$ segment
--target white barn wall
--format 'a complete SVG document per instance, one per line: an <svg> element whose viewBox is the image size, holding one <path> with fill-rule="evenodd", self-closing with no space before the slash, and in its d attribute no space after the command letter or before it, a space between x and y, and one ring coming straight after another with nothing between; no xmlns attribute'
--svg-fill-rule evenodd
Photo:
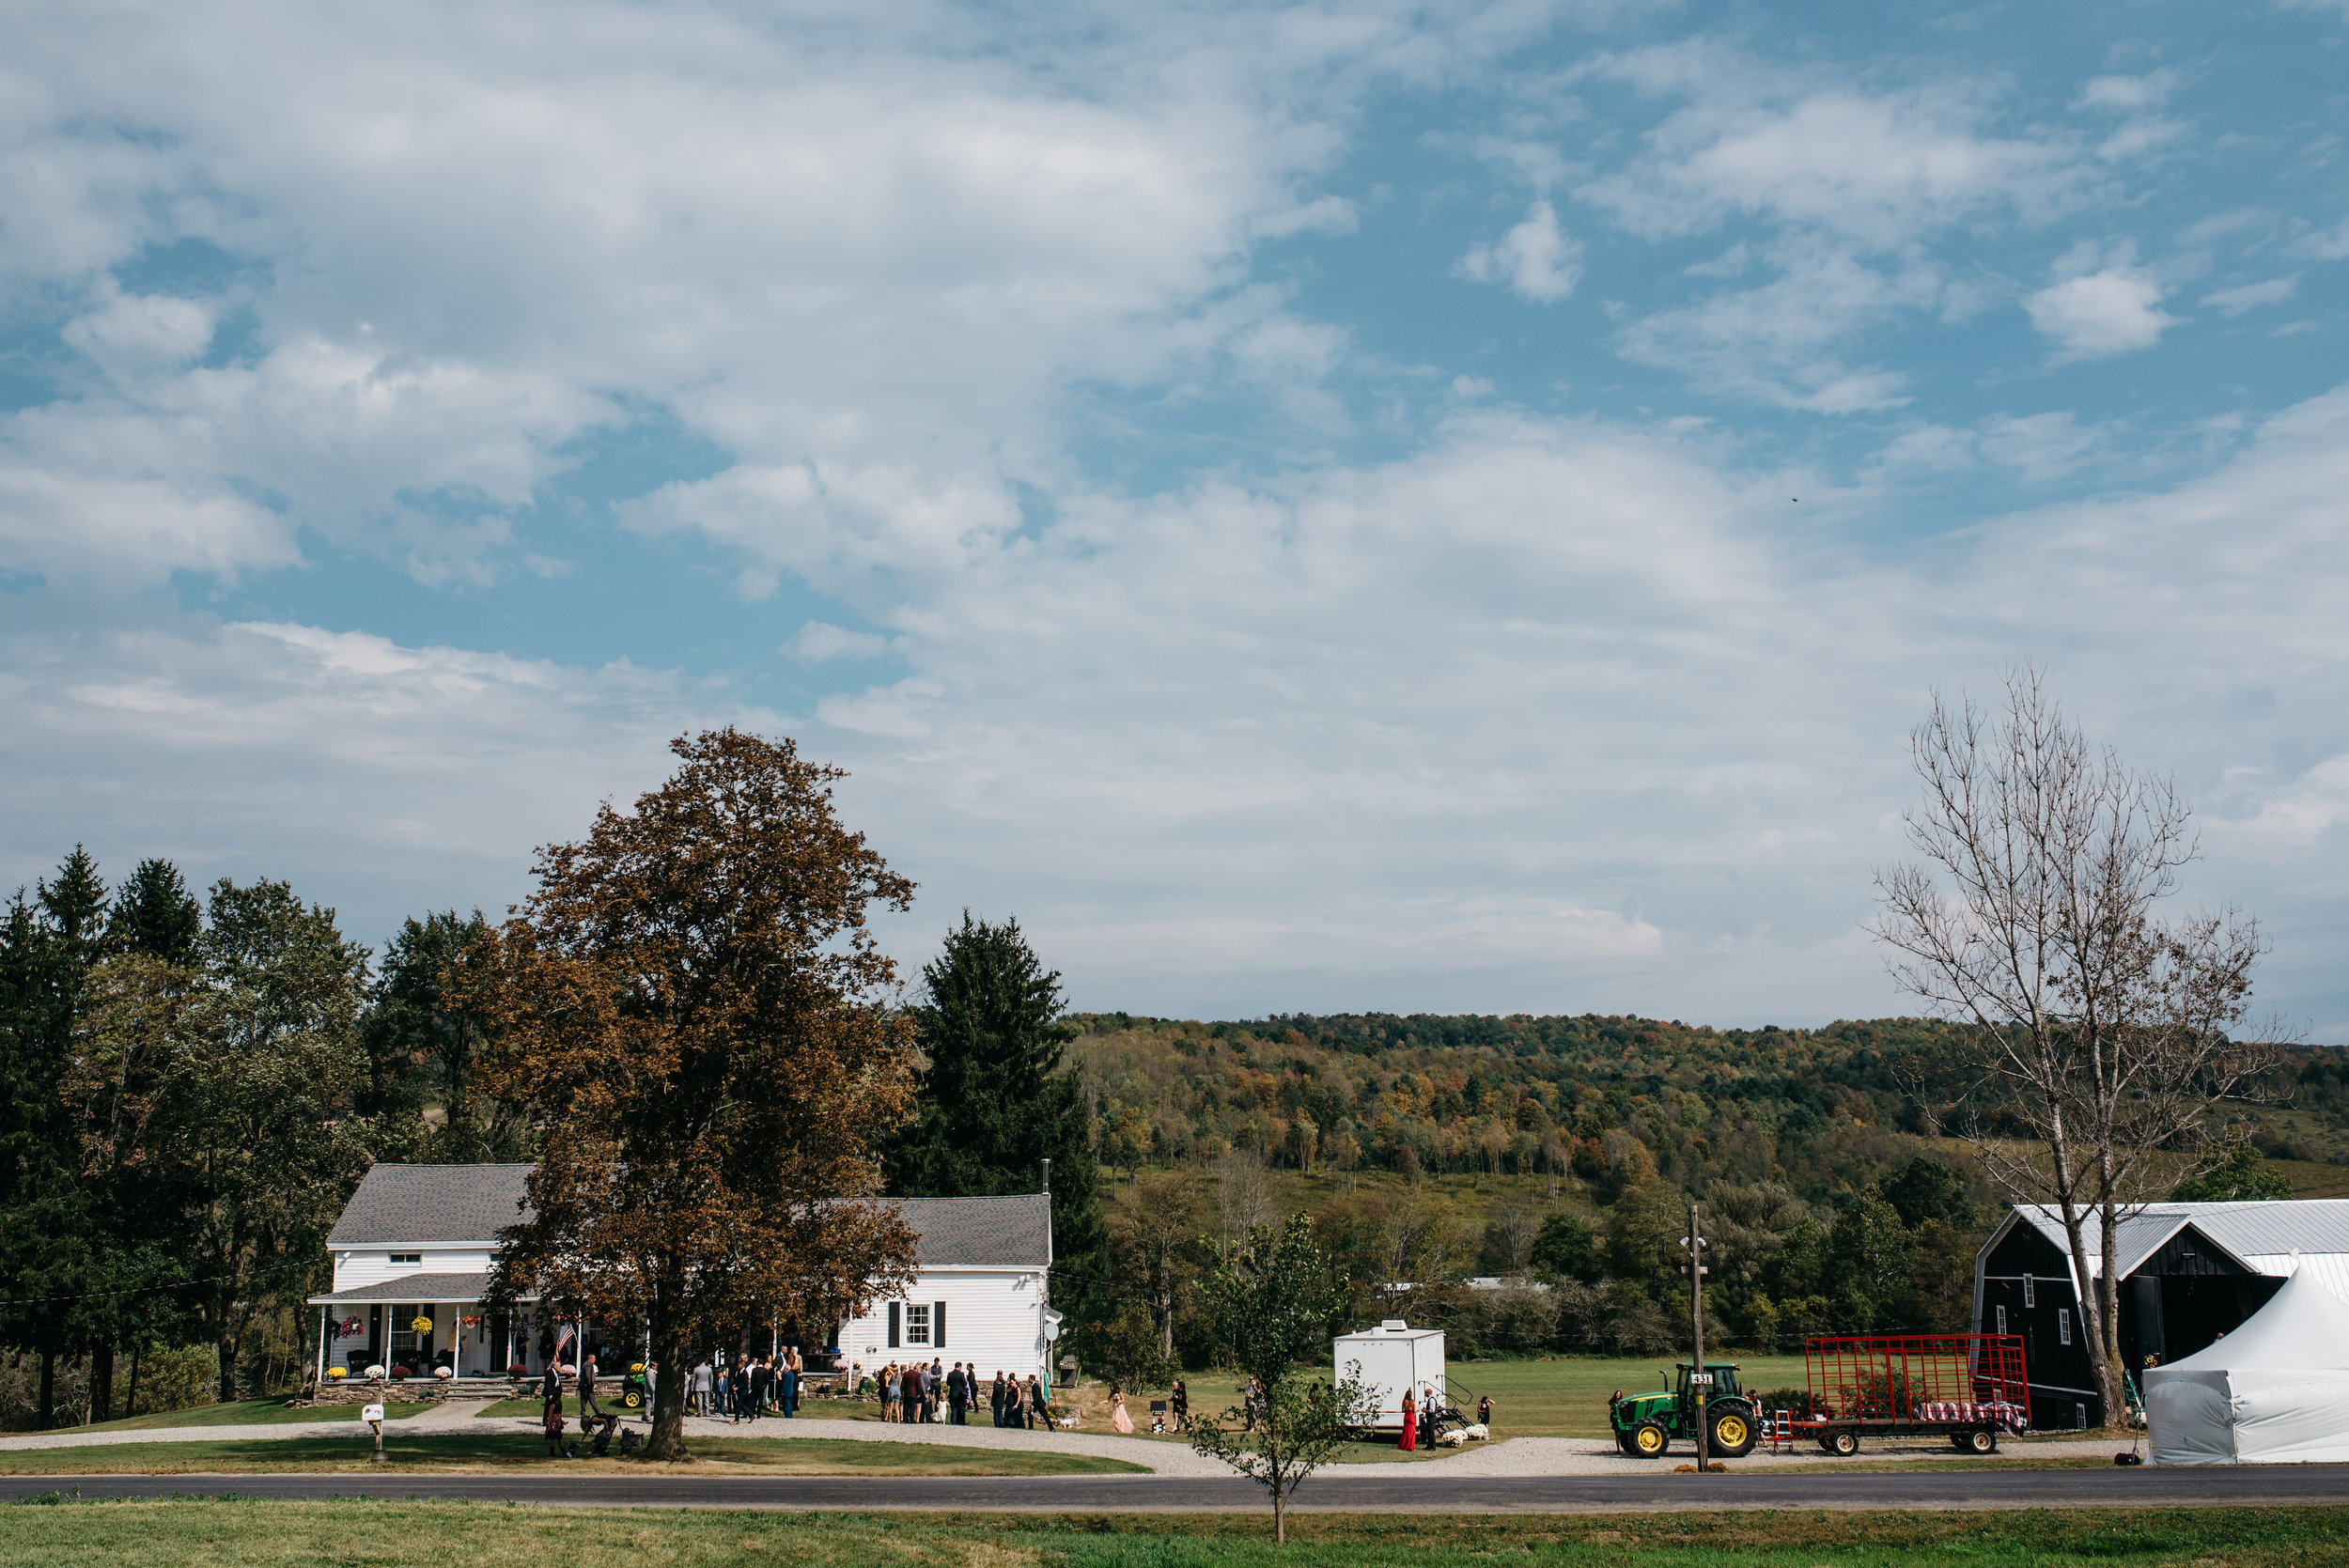
<svg viewBox="0 0 2349 1568"><path fill-rule="evenodd" d="M1046 1298L1041 1271L965 1266L923 1268L914 1286L896 1301L900 1308L911 1303L947 1303L947 1342L941 1345L915 1346L902 1342L894 1349L888 1344L888 1299L873 1301L868 1312L849 1320L841 1330L840 1343L844 1357L869 1375L893 1360L910 1361L918 1351L923 1360L974 1363L984 1376L1002 1371L1022 1377L1046 1374L1051 1348L1043 1336Z"/></svg>

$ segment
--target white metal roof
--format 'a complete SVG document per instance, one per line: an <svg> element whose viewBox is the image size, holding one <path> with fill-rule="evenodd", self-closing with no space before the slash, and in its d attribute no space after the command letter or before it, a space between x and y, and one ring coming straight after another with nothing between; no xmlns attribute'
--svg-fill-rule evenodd
<svg viewBox="0 0 2349 1568"><path fill-rule="evenodd" d="M2337 1290L2349 1295L2349 1198L2229 1203L2167 1203L2149 1204L2120 1220L2117 1238L2121 1278L2128 1278L2187 1223L2254 1273L2281 1278L2295 1273L2295 1261ZM2037 1229L2059 1251L2069 1252L2059 1210L2046 1205L2015 1205L2015 1217ZM2083 1233L2092 1269L2102 1278L2101 1225L2091 1211Z"/></svg>

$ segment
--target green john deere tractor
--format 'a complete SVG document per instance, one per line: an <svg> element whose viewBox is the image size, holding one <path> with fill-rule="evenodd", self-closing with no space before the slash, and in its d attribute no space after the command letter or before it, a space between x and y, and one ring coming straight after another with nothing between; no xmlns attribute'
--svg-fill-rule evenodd
<svg viewBox="0 0 2349 1568"><path fill-rule="evenodd" d="M1751 1451L1757 1436L1757 1416L1750 1400L1740 1392L1736 1363L1706 1363L1700 1377L1689 1364L1678 1364L1676 1386L1655 1393L1610 1397L1610 1423L1622 1452L1643 1459L1663 1456L1674 1439L1694 1443L1699 1421L1704 1421L1708 1457L1738 1458Z"/></svg>

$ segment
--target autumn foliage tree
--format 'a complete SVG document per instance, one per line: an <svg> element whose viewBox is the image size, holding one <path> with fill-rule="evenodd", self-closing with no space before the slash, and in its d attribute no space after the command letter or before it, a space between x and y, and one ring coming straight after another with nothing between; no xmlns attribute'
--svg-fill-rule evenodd
<svg viewBox="0 0 2349 1568"><path fill-rule="evenodd" d="M658 1377L649 1455L681 1457L685 1353L779 1319L846 1317L860 1299L910 1283L915 1239L894 1206L879 1199L876 1141L910 1114L913 1077L910 1028L891 1014L895 973L865 924L872 905L906 908L913 888L836 816L830 788L841 770L802 761L792 745L727 728L672 742L682 767L626 814L605 804L585 841L540 850L537 892L466 967L467 1004L488 1026L477 1084L506 1102L537 1106L545 1121L527 1217L504 1233L490 1294L647 1326Z"/></svg>

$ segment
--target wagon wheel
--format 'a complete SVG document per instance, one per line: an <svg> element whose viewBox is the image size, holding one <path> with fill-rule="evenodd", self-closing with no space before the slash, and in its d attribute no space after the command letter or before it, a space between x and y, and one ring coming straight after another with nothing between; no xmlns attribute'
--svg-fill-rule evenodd
<svg viewBox="0 0 2349 1568"><path fill-rule="evenodd" d="M1857 1452L1859 1445L1858 1434L1848 1428L1837 1431L1822 1441L1837 1456L1848 1457Z"/></svg>
<svg viewBox="0 0 2349 1568"><path fill-rule="evenodd" d="M1978 1455L1993 1454L1997 1449L1997 1434L1995 1429L1983 1428L1974 1430L1965 1435L1965 1445L1968 1451Z"/></svg>

